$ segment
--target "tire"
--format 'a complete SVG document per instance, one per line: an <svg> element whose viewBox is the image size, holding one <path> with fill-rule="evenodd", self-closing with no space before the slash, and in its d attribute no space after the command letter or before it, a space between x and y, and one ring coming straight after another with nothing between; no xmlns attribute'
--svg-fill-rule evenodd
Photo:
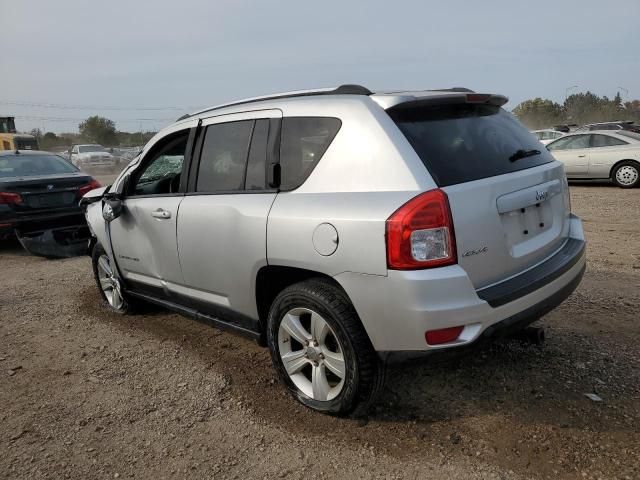
<svg viewBox="0 0 640 480"><path fill-rule="evenodd" d="M612 172L611 179L618 187L625 188L633 188L640 185L640 164L632 160L626 160L619 163Z"/></svg>
<svg viewBox="0 0 640 480"><path fill-rule="evenodd" d="M304 405L319 412L337 415L345 415L353 412L364 413L375 399L384 382L384 369L382 363L374 350L353 306L343 291L327 281L320 279L311 279L287 287L276 298L270 308L267 324L267 339L273 363L279 377L294 397Z"/></svg>
<svg viewBox="0 0 640 480"><path fill-rule="evenodd" d="M92 253L92 264L95 281L102 298L108 309L119 314L130 314L135 312L135 304L126 294L122 285L117 279L113 278L110 259L101 244L97 243L94 247Z"/></svg>

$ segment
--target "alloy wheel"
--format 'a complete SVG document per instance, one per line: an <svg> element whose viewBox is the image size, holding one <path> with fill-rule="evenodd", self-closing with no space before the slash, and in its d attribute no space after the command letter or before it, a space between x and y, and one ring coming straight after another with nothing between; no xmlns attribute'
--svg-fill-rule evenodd
<svg viewBox="0 0 640 480"><path fill-rule="evenodd" d="M328 401L337 397L343 389L346 373L346 365L342 347L335 333L323 317L318 313L306 308L294 308L286 313L280 323L278 334L279 354L287 374L296 387L307 396L318 401Z"/></svg>
<svg viewBox="0 0 640 480"><path fill-rule="evenodd" d="M124 303L121 291L119 279L115 278L113 270L111 267L108 255L104 254L99 257L97 264L100 286L110 306L115 309L118 310L122 308Z"/></svg>
<svg viewBox="0 0 640 480"><path fill-rule="evenodd" d="M631 165L624 165L618 169L615 173L616 179L619 184L627 186L632 185L637 181L640 174L638 171L638 169Z"/></svg>

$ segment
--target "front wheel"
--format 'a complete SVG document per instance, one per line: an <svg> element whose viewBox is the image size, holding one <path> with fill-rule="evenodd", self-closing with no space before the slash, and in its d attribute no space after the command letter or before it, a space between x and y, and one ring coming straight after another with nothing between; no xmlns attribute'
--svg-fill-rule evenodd
<svg viewBox="0 0 640 480"><path fill-rule="evenodd" d="M612 181L618 186L622 188L632 188L640 185L640 164L634 161L629 160L621 162L616 167L612 173Z"/></svg>
<svg viewBox="0 0 640 480"><path fill-rule="evenodd" d="M383 368L352 305L342 290L324 280L309 280L288 287L279 294L273 303L269 312L267 336L273 363L280 378L295 398L308 407L321 412L335 414L346 414L358 409L364 410L374 399L383 382Z"/></svg>
<svg viewBox="0 0 640 480"><path fill-rule="evenodd" d="M123 314L132 312L132 305L123 292L122 285L120 281L115 274L113 265L108 255L100 243L95 245L92 254L92 261L94 277L101 294L102 299L105 301L109 309L117 313Z"/></svg>

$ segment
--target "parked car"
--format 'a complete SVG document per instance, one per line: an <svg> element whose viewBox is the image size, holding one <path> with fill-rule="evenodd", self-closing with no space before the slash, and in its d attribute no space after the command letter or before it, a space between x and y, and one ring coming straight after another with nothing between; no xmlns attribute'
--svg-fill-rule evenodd
<svg viewBox="0 0 640 480"><path fill-rule="evenodd" d="M544 145L546 145L552 141L565 135L562 132L550 129L544 129L542 130L537 130L530 132Z"/></svg>
<svg viewBox="0 0 640 480"><path fill-rule="evenodd" d="M90 176L82 172L62 158L52 153L35 151L22 151L0 152L0 238L17 237L25 248L32 253L47 256L66 256L79 255L85 253L89 234L85 219L79 206L79 202L83 195L101 185Z"/></svg>
<svg viewBox="0 0 640 480"><path fill-rule="evenodd" d="M95 144L88 144L86 145L73 145L69 153L69 158L72 163L79 168L96 167L113 167L119 165L120 159L111 154L105 147Z"/></svg>
<svg viewBox="0 0 640 480"><path fill-rule="evenodd" d="M361 86L344 86L334 89L290 93L232 103L186 116L156 135L110 187L93 191L81 200L94 235L92 257L95 279L103 299L115 312L128 313L141 301L148 301L240 333L268 345L276 371L295 398L312 409L341 415L368 404L383 382L383 364L408 356L468 345L475 341L520 330L562 302L577 286L585 269L585 245L581 221L570 212L569 194L563 168L512 115L501 108L508 98L465 90L373 93Z"/></svg>
<svg viewBox="0 0 640 480"><path fill-rule="evenodd" d="M636 133L640 133L640 126L635 124L633 121L615 121L611 122L605 122L599 123L589 124L582 126L575 130L577 132L582 132L600 130L623 130L630 131Z"/></svg>
<svg viewBox="0 0 640 480"><path fill-rule="evenodd" d="M609 130L569 134L550 143L547 147L554 157L565 165L566 174L569 179L611 179L618 187L629 188L637 187L640 183L640 134L624 130L613 131Z"/></svg>

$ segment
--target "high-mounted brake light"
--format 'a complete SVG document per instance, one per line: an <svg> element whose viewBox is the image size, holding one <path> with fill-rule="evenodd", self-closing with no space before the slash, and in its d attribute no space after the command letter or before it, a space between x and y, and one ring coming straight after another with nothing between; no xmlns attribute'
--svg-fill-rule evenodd
<svg viewBox="0 0 640 480"><path fill-rule="evenodd" d="M466 96L466 103L482 104L486 104L496 106L502 106L508 102L508 98L501 95L486 94L472 93L468 93Z"/></svg>
<svg viewBox="0 0 640 480"><path fill-rule="evenodd" d="M93 179L91 179L91 181L87 184L83 185L78 189L77 194L78 197L82 197L87 193L92 190L101 187L101 185L97 180Z"/></svg>
<svg viewBox="0 0 640 480"><path fill-rule="evenodd" d="M455 264L457 260L453 224L448 199L445 192L439 189L435 189L421 194L409 201L392 214L386 222L387 263L389 269L400 270L408 270L430 268Z"/></svg>
<svg viewBox="0 0 640 480"><path fill-rule="evenodd" d="M11 192L0 192L0 204L21 204L23 200L20 194Z"/></svg>

